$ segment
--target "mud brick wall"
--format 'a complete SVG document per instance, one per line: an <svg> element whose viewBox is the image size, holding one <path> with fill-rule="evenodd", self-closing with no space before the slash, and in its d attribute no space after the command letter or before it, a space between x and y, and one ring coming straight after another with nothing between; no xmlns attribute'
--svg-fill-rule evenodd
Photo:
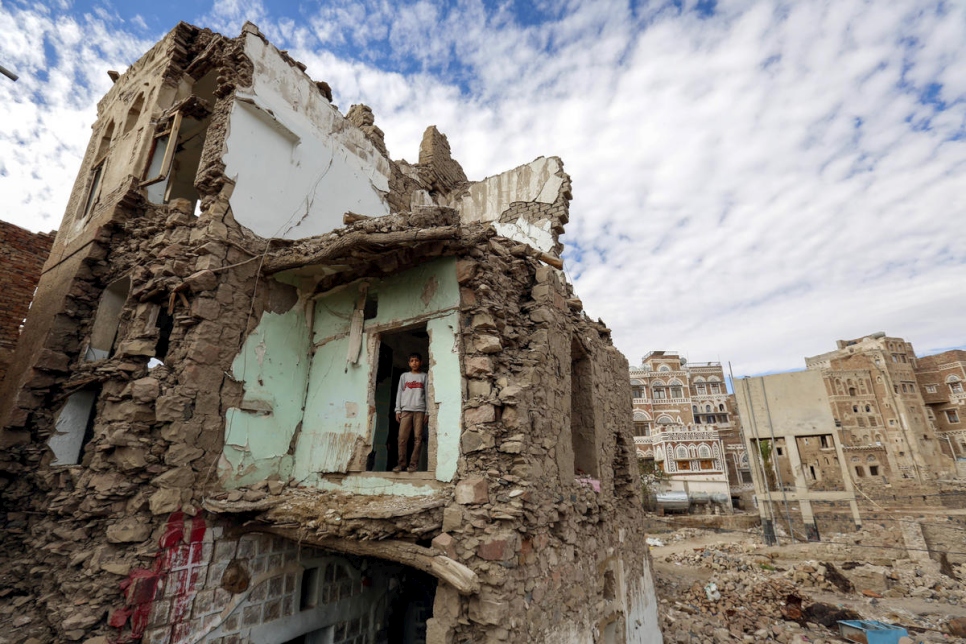
<svg viewBox="0 0 966 644"><path fill-rule="evenodd" d="M0 291L0 381L2 381L19 337L19 328L26 315L45 262L49 254L54 238L54 233L33 233L12 224L0 221L0 283L3 287Z"/></svg>

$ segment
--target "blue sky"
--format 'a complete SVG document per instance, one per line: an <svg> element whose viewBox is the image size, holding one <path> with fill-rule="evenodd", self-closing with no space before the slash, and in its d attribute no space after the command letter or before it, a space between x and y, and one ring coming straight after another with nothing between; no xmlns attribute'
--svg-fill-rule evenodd
<svg viewBox="0 0 966 644"><path fill-rule="evenodd" d="M34 230L51 230L59 224L96 111L96 101L110 85L106 70L122 70L180 19L235 36L246 18L307 66L312 77L329 82L342 111L360 101L372 106L393 158L416 158L423 128L438 125L471 178L479 179L544 155L559 155L574 180L574 199L565 242L567 271L590 314L612 326L615 342L634 364L649 350L677 350L694 361L731 360L738 376L804 367L802 357L831 350L836 341L882 330L912 340L920 354L963 345L966 196L966 4L949 2L767 1L738 0L458 2L368 0L320 2L237 0L153 3L0 0L0 63L22 76L16 84L0 78L0 217Z"/></svg>

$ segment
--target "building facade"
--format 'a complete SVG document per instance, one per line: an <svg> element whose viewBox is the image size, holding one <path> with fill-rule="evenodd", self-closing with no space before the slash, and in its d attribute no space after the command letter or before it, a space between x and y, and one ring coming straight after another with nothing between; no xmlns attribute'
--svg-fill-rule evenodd
<svg viewBox="0 0 966 644"><path fill-rule="evenodd" d="M688 493L692 499L704 503L716 503L730 510L732 497L740 494L745 487L751 484L749 467L744 445L741 440L734 399L729 393L720 363L689 363L676 352L652 351L643 358L640 366L630 369L635 439L639 458L653 461L666 475L668 490Z"/></svg>
<svg viewBox="0 0 966 644"><path fill-rule="evenodd" d="M805 359L807 371L741 379L734 384L752 467L757 497L764 521L781 523L783 507L787 514L790 503L796 520L809 538L818 538L822 514L851 515L856 525L862 525L857 503L899 506L939 503L940 480L957 476L953 458L964 445L953 421L957 420L965 351L954 351L918 359L910 342L878 332L861 338L838 341L836 350Z"/></svg>
<svg viewBox="0 0 966 644"><path fill-rule="evenodd" d="M235 39L182 23L123 73L100 103L89 146L0 395L0 488L5 510L0 537L0 576L5 614L17 613L17 641L405 644L473 642L661 643L646 543L628 403L627 364L604 325L587 317L562 271L560 235L569 218L570 180L558 158L543 158L481 181L469 181L435 126L425 130L417 164L391 160L370 108L356 105L343 114L333 104L330 89L248 23ZM414 352L422 354L428 376L425 432L416 472L392 471L400 449L395 386Z"/></svg>
<svg viewBox="0 0 966 644"><path fill-rule="evenodd" d="M958 476L966 478L966 405L966 350L952 350L928 356L918 358L915 371L920 393L926 406L926 413L929 420L934 426L940 439L940 446L956 463Z"/></svg>

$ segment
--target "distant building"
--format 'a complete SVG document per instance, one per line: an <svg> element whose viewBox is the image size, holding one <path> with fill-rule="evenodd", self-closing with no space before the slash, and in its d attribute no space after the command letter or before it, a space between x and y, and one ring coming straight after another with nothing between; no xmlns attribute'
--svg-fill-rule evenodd
<svg viewBox="0 0 966 644"><path fill-rule="evenodd" d="M851 474L856 479L870 478L877 483L891 485L897 482L914 481L918 484L937 478L938 473L950 468L950 461L943 461L936 428L930 421L917 379L917 361L912 345L901 338L888 337L882 332L858 339L838 341L836 351L804 359L808 369L821 371L825 380L834 416L847 446L863 448L866 452L864 462L853 461Z"/></svg>
<svg viewBox="0 0 966 644"><path fill-rule="evenodd" d="M641 366L631 368L630 373L633 400L635 441L640 459L650 459L668 475L668 486L671 491L685 491L697 502L720 503L730 512L729 499L752 487L747 455L739 434L734 396L728 393L721 364L716 362L689 363L673 351L652 351L643 357Z"/></svg>
<svg viewBox="0 0 966 644"><path fill-rule="evenodd" d="M938 503L938 480L957 475L951 458L964 454L966 432L958 428L963 383L966 379L966 352L955 351L917 360L911 343L879 333L862 338L838 341L836 350L806 359L807 371L736 380L734 387L749 454L753 454L752 471L763 522L782 521L777 504L784 504L787 522L801 524L808 538L818 538L823 520L836 521L849 514L857 525L861 525L857 502L872 501L878 504ZM796 521L787 510L791 503Z"/></svg>
<svg viewBox="0 0 966 644"><path fill-rule="evenodd" d="M966 350L953 350L917 359L916 376L925 405L927 417L934 425L940 438L940 448L956 460L958 476L966 477L966 405Z"/></svg>

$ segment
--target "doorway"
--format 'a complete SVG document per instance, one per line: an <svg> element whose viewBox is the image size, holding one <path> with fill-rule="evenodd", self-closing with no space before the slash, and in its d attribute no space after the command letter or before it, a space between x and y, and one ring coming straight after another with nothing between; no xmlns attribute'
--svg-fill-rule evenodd
<svg viewBox="0 0 966 644"><path fill-rule="evenodd" d="M391 471L398 461L398 448L399 424L395 415L399 378L409 370L408 359L415 352L422 356L422 371L427 372L429 365L429 336L425 324L401 330L382 333L378 339L378 359L375 377L375 413L372 444L372 449L367 462L367 471L384 472ZM428 408L423 430L423 440L418 471L428 471L430 413ZM407 450L412 450L414 438L410 438ZM427 403L430 398L427 390Z"/></svg>

